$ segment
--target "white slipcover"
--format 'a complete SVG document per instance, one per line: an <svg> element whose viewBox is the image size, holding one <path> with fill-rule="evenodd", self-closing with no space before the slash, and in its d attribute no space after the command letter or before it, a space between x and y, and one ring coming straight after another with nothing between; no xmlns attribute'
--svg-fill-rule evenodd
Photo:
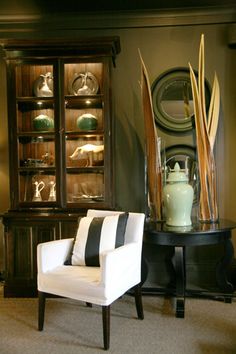
<svg viewBox="0 0 236 354"><path fill-rule="evenodd" d="M64 265L73 244L73 238L58 240L39 244L37 248L38 276L38 290L46 293L53 294L99 305L109 305L131 288L141 282L141 259L143 232L145 215L142 213L129 213L125 236L125 245L114 250L103 253L101 257L101 267L73 266ZM120 213L116 211L95 210L89 209L86 216L103 216Z"/></svg>

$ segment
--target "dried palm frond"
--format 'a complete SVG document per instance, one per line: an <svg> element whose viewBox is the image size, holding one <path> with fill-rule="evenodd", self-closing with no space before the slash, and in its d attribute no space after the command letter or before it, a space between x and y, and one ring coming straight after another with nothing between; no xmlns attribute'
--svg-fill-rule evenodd
<svg viewBox="0 0 236 354"><path fill-rule="evenodd" d="M193 70L190 63L189 65L190 69L190 76L193 96L195 119L198 159L200 182L201 189L200 192L200 212L199 219L206 221L216 221L218 218L218 212L216 192L216 169L213 149L218 125L219 113L219 107L220 97L218 80L216 74L215 74L211 99L208 117L208 122L207 119L205 97L205 84L204 41L204 34L201 38L199 53L199 67L198 84Z"/></svg>
<svg viewBox="0 0 236 354"><path fill-rule="evenodd" d="M148 192L148 197L151 208L152 217L156 220L162 220L162 170L161 165L159 139L155 125L150 86L148 74L143 60L140 51L139 52L141 63L141 89L142 101L144 117L145 139L145 144L147 163L147 170Z"/></svg>

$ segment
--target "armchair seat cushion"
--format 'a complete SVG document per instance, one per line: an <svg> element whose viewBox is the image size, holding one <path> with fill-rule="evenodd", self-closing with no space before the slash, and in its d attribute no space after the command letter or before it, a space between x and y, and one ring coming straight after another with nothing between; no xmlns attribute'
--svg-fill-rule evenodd
<svg viewBox="0 0 236 354"><path fill-rule="evenodd" d="M106 302L104 287L101 283L101 267L73 266L68 266L62 265L57 267L42 274L38 280L38 290L51 294L56 294L63 297L66 297L92 303L97 303L98 299L102 299Z"/></svg>
<svg viewBox="0 0 236 354"><path fill-rule="evenodd" d="M38 245L38 289L40 292L52 294L92 303L99 305L108 305L121 296L129 289L140 282L140 258L141 252L139 243L134 242L103 253L101 256L101 267L96 267L80 266L64 265L65 260L72 244L74 239L63 239L44 243Z"/></svg>

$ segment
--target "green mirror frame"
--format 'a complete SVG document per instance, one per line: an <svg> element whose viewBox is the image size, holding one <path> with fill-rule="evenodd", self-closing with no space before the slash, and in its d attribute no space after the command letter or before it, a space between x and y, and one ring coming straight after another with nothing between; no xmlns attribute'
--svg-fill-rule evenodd
<svg viewBox="0 0 236 354"><path fill-rule="evenodd" d="M194 112L189 68L180 67L171 69L161 74L154 82L151 89L152 91L152 99L155 118L157 125L167 130L175 132L183 132L191 130L194 125ZM208 112L210 103L211 91L209 83L205 79L205 92L206 108Z"/></svg>

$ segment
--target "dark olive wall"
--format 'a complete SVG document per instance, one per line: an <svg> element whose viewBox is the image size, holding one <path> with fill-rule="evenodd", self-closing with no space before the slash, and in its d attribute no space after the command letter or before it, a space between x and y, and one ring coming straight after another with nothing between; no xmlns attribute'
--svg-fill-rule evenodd
<svg viewBox="0 0 236 354"><path fill-rule="evenodd" d="M81 23L85 28L80 29L80 24L75 15L69 26L68 18L64 24L59 21L55 21L55 26L28 23L21 25L17 24L7 25L0 20L0 38L66 38L88 36L94 37L115 35L120 37L121 45L121 52L116 59L116 67L113 71L113 99L115 134L115 158L116 200L117 208L137 211L146 209L145 187L144 124L140 93L140 62L138 51L140 49L149 74L151 84L163 71L176 67L187 67L189 62L197 70L198 62L198 52L201 33L205 33L205 46L206 78L212 83L214 72L217 72L220 84L221 92L222 109L216 146L218 185L220 216L229 219L236 220L236 165L234 161L236 146L236 88L235 84L236 70L236 50L228 48L228 32L232 26L232 22L236 23L235 13L227 12L223 14L207 12L208 21L202 14L187 16L180 19L172 13L171 18L156 17L152 14L143 18L140 14L135 20L119 15L113 19L109 17L100 20L100 29L98 19L94 20L89 19L88 26L97 28L91 29L85 27L85 18ZM8 146L6 96L4 63L0 61L0 68L1 83L0 88L0 119L1 123L0 146L0 213L8 209L10 196L8 184ZM165 139L167 144L184 144L194 145L192 132L184 135L166 134L157 127L159 134ZM0 263L3 253L0 245Z"/></svg>
<svg viewBox="0 0 236 354"><path fill-rule="evenodd" d="M198 52L201 33L205 33L205 57L206 67L205 74L208 81L212 84L214 72L216 71L220 82L222 107L216 146L216 157L218 169L218 183L220 216L236 219L236 194L233 187L236 170L231 162L236 151L235 140L235 96L234 78L236 73L235 50L229 49L227 43L227 37L228 25L211 25L131 29L114 32L120 36L122 51L117 60L117 68L114 72L115 104L115 117L117 126L122 128L122 131L116 134L118 151L120 151L120 156L117 160L117 171L118 189L126 190L128 194L118 194L118 202L122 207L139 208L142 202L143 186L143 171L142 167L143 161L144 141L142 108L140 100L140 62L138 54L138 47L141 52L149 73L151 83L164 71L174 67L187 67L189 61L196 70L198 66ZM158 133L163 137L167 145L184 144L194 145L192 132L185 134L166 134L157 127ZM126 170L124 181L122 178ZM129 153L125 153L125 147ZM122 158L122 148L124 153ZM136 156L134 165L134 156Z"/></svg>

